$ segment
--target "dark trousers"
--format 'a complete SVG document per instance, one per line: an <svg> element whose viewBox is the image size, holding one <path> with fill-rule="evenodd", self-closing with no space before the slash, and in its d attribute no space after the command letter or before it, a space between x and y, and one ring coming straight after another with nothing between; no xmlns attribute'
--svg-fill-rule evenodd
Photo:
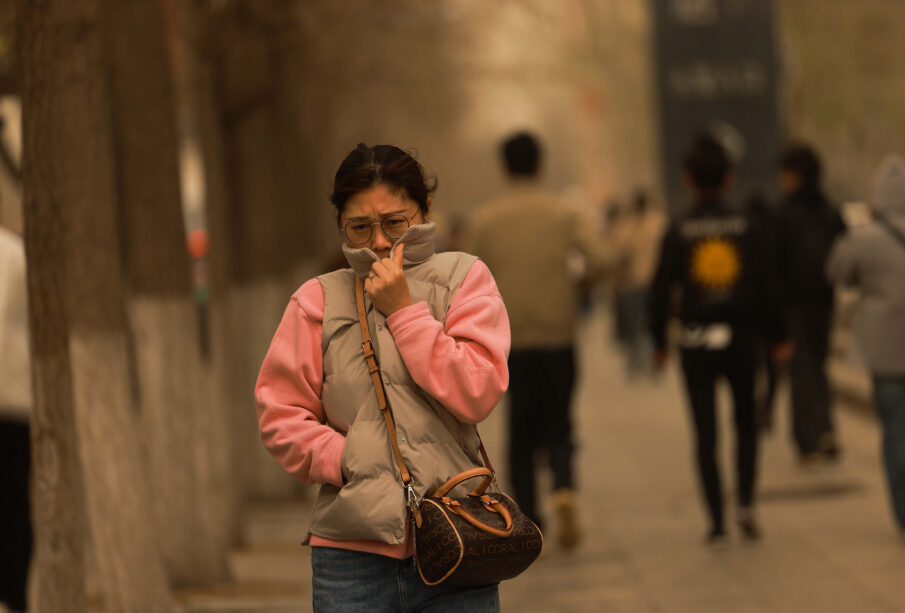
<svg viewBox="0 0 905 613"><path fill-rule="evenodd" d="M696 459L701 484L713 529L723 529L723 498L720 471L717 460L718 423L715 402L715 385L718 377L725 377L730 386L733 399L736 440L736 461L738 504L742 507L749 507L753 505L758 445L754 388L755 354L753 343L738 338L728 349L717 351L698 349L682 349L682 366L695 432Z"/></svg>
<svg viewBox="0 0 905 613"><path fill-rule="evenodd" d="M789 316L791 338L795 345L795 352L790 362L789 367L792 407L792 427L794 439L799 452L805 454L822 450L821 445L834 438L834 428L830 411L831 405L830 389L825 367L829 346L829 336L833 310L831 304L796 304L790 309Z"/></svg>
<svg viewBox="0 0 905 613"><path fill-rule="evenodd" d="M26 597L27 577L32 547L32 529L30 517L29 490L30 452L29 427L27 422L0 419L0 602L4 602L11 609L24 611L26 607Z"/></svg>
<svg viewBox="0 0 905 613"><path fill-rule="evenodd" d="M541 522L536 508L535 462L536 451L545 450L553 473L555 489L574 487L573 462L570 410L575 378L575 360L573 346L563 348L547 349L513 350L509 358L510 385L509 458L513 494L522 511L540 526Z"/></svg>
<svg viewBox="0 0 905 613"><path fill-rule="evenodd" d="M760 430L771 431L774 424L774 414L776 393L779 380L779 372L771 357L771 345L766 339L762 338L756 341L755 391L757 424Z"/></svg>

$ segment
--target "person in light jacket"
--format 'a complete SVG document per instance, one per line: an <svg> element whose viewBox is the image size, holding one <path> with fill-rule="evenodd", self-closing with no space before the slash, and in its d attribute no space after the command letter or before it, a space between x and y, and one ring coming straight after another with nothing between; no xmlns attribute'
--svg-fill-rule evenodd
<svg viewBox="0 0 905 613"><path fill-rule="evenodd" d="M434 253L435 227L429 218L433 186L426 180L420 163L395 146L359 144L344 160L335 175L332 198L349 267L304 282L292 296L261 367L255 391L261 437L268 450L289 473L304 482L320 484L306 541L312 548L314 611L499 611L498 585L457 589L424 585L413 563L413 544L405 493L363 353L354 289L356 276L364 280L369 327L398 432L399 448L412 475L417 497L428 495L452 476L483 464L475 425L487 417L507 389L510 334L506 309L488 268L474 256L457 252Z"/></svg>
<svg viewBox="0 0 905 613"><path fill-rule="evenodd" d="M876 175L871 203L874 214L874 221L866 226L854 228L841 237L834 245L827 264L827 276L833 282L861 290L853 331L872 375L874 400L883 428L883 456L894 516L900 531L905 539L905 160L897 155L890 155L883 161Z"/></svg>

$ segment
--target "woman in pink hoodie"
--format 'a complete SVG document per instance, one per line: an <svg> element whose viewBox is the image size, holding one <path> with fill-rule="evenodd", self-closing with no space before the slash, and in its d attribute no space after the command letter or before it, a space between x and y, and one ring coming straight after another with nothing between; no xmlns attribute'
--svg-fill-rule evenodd
<svg viewBox="0 0 905 613"><path fill-rule="evenodd" d="M314 611L397 611L499 611L497 584L463 590L424 585L414 564L412 538L404 490L393 451L363 354L354 290L356 276L363 279L370 332L397 427L397 442L413 477L416 496L427 495L454 474L482 464L475 425L487 417L508 386L509 323L503 302L488 268L476 257L461 253L434 253L434 224L428 219L434 185L426 180L420 163L395 146L359 144L345 159L336 173L331 201L336 207L343 251L351 267L309 280L292 295L263 363L255 389L262 442L288 472L305 483L321 484L306 542L312 546Z"/></svg>

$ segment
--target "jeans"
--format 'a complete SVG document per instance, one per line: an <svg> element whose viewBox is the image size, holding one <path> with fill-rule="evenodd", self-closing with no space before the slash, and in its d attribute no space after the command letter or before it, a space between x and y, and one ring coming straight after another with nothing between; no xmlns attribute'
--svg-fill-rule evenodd
<svg viewBox="0 0 905 613"><path fill-rule="evenodd" d="M736 438L736 469L739 507L753 507L758 445L754 385L755 355L752 342L745 338L735 340L726 350L682 349L682 366L696 437L696 459L702 488L713 530L722 530L724 526L723 495L717 456L717 413L715 403L715 387L718 377L724 376L729 383L733 397Z"/></svg>
<svg viewBox="0 0 905 613"><path fill-rule="evenodd" d="M508 363L510 376L509 461L513 495L523 513L542 528L542 522L538 512L535 479L535 456L538 451L545 450L553 473L553 489L573 489L575 485L573 461L574 451L570 413L572 396L576 375L576 366L573 346L553 349L518 349L511 352Z"/></svg>
<svg viewBox="0 0 905 613"><path fill-rule="evenodd" d="M905 377L888 377L874 376L874 400L883 427L882 442L883 456L893 511L899 528L905 531Z"/></svg>
<svg viewBox="0 0 905 613"><path fill-rule="evenodd" d="M428 612L437 613L467 611L471 613L498 613L500 609L498 584L471 588L451 588L425 585L419 575L413 558L401 560L375 554L327 547L312 547L312 571L313 605L315 613L401 612Z"/></svg>

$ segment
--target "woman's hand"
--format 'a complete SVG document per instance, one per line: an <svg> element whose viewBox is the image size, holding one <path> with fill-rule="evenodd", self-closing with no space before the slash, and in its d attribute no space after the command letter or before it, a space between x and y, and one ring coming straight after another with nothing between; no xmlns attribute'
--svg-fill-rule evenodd
<svg viewBox="0 0 905 613"><path fill-rule="evenodd" d="M413 304L407 282L403 270L403 253L404 243L400 243L395 249L392 259L386 258L372 264L372 270L365 282L364 287L377 309L386 316L390 316L397 311Z"/></svg>

